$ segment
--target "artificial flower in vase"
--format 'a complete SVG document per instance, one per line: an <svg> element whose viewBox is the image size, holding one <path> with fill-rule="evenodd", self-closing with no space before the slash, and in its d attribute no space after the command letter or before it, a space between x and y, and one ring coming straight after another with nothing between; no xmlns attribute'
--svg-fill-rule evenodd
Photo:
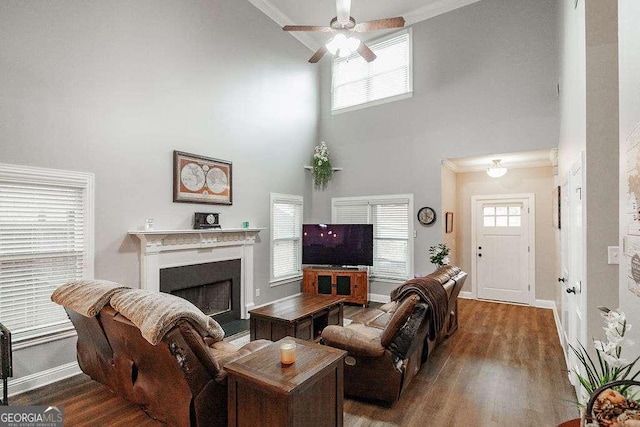
<svg viewBox="0 0 640 427"><path fill-rule="evenodd" d="M330 160L329 159L329 152L326 143L323 141L322 143L314 148L312 172L314 180L314 188L320 190L324 190L331 178L333 172Z"/></svg>
<svg viewBox="0 0 640 427"><path fill-rule="evenodd" d="M621 356L623 348L633 345L632 341L624 336L631 329L631 325L627 323L625 315L622 311L612 310L606 307L598 307L602 312L606 341L593 340L597 358L592 358L582 344L578 342L578 347L569 346L582 366L583 370L573 369L570 374L575 375L579 382L590 396L598 389L606 384L620 380L635 380L640 374L640 370L633 370L636 364L640 359L640 355L631 362ZM625 408L630 406L640 406L635 400L637 398L628 387L622 387L617 391L609 389L608 394L619 393L619 398L615 398L617 404L623 401ZM616 417L625 411L621 409L615 413L608 414L608 409L615 409L609 401L606 407L598 408L594 407L593 411L595 415L596 425L608 425L609 414ZM581 401L578 405L583 406L585 402Z"/></svg>
<svg viewBox="0 0 640 427"><path fill-rule="evenodd" d="M450 252L450 249L444 243L440 243L440 244L432 246L429 249L430 259L429 257L431 263L436 265L437 269L445 265L449 264L450 260L448 256Z"/></svg>

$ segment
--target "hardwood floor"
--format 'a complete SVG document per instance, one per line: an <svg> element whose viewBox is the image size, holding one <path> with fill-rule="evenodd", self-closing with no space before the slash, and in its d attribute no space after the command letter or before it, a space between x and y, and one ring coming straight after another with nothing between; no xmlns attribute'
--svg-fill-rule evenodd
<svg viewBox="0 0 640 427"><path fill-rule="evenodd" d="M363 402L345 399L344 425L351 426L553 426L578 416L573 389L567 378L566 369L551 310L470 300L460 300L460 325L458 331L435 350L399 401L390 409ZM126 426L132 425L145 426L158 425L134 405L114 395L105 387L81 375L10 398L11 405L60 405L64 407L66 425L73 426L93 425ZM362 308L347 306L344 317L349 317Z"/></svg>

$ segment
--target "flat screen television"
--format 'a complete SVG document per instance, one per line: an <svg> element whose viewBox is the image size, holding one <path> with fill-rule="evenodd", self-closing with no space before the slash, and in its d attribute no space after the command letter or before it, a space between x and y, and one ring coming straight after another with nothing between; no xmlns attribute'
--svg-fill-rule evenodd
<svg viewBox="0 0 640 427"><path fill-rule="evenodd" d="M373 265L373 225L369 224L303 224L302 251L302 264L341 266L356 266Z"/></svg>

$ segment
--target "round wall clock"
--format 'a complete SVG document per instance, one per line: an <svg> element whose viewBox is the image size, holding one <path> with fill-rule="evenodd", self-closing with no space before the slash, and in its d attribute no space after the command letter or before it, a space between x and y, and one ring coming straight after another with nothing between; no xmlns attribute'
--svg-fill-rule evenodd
<svg viewBox="0 0 640 427"><path fill-rule="evenodd" d="M432 208L428 207L422 207L418 212L417 217L419 222L423 225L429 225L433 224L436 220L436 214L434 210Z"/></svg>

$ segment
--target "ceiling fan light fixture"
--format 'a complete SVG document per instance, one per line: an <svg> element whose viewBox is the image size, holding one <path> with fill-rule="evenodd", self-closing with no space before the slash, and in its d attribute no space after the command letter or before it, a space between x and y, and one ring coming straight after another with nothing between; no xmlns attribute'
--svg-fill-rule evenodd
<svg viewBox="0 0 640 427"><path fill-rule="evenodd" d="M493 178L498 178L503 176L507 173L508 169L500 164L501 159L496 159L498 160L493 160L493 165L487 169L487 175Z"/></svg>
<svg viewBox="0 0 640 427"><path fill-rule="evenodd" d="M327 50L334 56L337 52L340 57L345 57L357 51L357 50L360 45L361 41L355 37L351 37L347 38L343 33L339 33L329 41L326 45Z"/></svg>

